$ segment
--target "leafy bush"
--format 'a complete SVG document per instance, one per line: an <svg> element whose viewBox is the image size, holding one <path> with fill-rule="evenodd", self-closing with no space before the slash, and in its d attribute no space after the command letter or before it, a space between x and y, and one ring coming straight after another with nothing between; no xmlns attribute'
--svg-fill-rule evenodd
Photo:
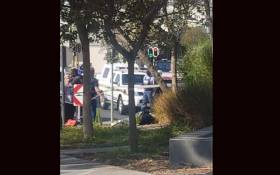
<svg viewBox="0 0 280 175"><path fill-rule="evenodd" d="M195 40L195 42L185 39L185 42L182 43L186 45L191 45L191 47L189 46L183 58L183 64L181 64L180 68L183 73L183 77L186 87L186 97L190 106L192 112L200 115L205 125L207 126L212 124L213 102L213 87L212 89L213 83L213 63L212 48L212 44L208 36L207 38L204 32L195 27L195 32L186 33L185 38L189 38L187 36L193 33L200 39Z"/></svg>
<svg viewBox="0 0 280 175"><path fill-rule="evenodd" d="M190 52L186 54L183 58L183 63L180 68L183 73L185 82L188 87L195 87L201 89L213 90L212 89L212 69L213 65L212 52L212 48L211 44L209 40L207 40L202 43L192 48Z"/></svg>
<svg viewBox="0 0 280 175"><path fill-rule="evenodd" d="M212 101L213 97L212 96L213 76L212 72L213 68L212 45L208 35L199 26L188 30L181 39L181 43L185 48L185 54L182 58L179 68L180 72L182 72L185 88L180 90L175 94L171 92L166 92L155 100L153 107L156 119L160 123L169 123L180 122L188 125L193 128L197 128L212 125L212 107L213 109Z"/></svg>

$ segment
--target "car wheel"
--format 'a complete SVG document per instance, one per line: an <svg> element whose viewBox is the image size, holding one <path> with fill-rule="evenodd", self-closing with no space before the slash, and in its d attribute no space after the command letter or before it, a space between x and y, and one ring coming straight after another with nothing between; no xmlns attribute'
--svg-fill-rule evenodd
<svg viewBox="0 0 280 175"><path fill-rule="evenodd" d="M125 112L123 102L121 95L118 100L118 101L117 105L118 111L121 115L125 114Z"/></svg>

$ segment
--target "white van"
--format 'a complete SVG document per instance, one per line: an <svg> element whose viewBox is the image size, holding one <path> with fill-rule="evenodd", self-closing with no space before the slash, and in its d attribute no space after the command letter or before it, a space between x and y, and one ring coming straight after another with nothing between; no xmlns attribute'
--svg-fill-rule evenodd
<svg viewBox="0 0 280 175"><path fill-rule="evenodd" d="M113 102L118 110L120 114L126 114L128 111L128 75L127 64L117 63L115 63L113 69L114 69L113 74ZM111 66L110 64L106 64L103 69L101 75L98 80L99 80L99 88L104 91L104 98L101 99L101 107L104 109L108 109L109 106L111 101L111 75L112 71ZM138 66L138 65L135 64L134 79L134 87L135 101L135 105L137 109L140 109L143 96L144 92L143 83L143 77L145 76L145 72L141 71Z"/></svg>

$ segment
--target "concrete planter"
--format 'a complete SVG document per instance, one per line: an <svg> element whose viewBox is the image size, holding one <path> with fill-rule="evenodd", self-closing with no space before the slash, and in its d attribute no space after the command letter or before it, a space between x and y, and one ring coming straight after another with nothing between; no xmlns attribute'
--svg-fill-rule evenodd
<svg viewBox="0 0 280 175"><path fill-rule="evenodd" d="M184 166L188 165L193 166L203 166L208 165L212 163L212 155L213 157L212 150L213 142L212 131L212 127L208 127L195 132L179 136L180 137L173 138L169 140L169 160L172 165L179 166Z"/></svg>

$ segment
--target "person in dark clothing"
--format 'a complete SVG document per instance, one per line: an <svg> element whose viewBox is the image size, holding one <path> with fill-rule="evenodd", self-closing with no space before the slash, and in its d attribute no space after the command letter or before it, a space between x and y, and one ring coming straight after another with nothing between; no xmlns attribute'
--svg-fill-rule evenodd
<svg viewBox="0 0 280 175"><path fill-rule="evenodd" d="M141 111L144 111L147 106L148 103L151 104L152 98L153 88L145 88L144 91L143 99L143 103L141 107ZM154 77L152 77L151 73L148 71L147 70L145 77L144 75L143 81L144 85L154 85Z"/></svg>
<svg viewBox="0 0 280 175"><path fill-rule="evenodd" d="M98 103L98 99L97 96L101 96L102 95L102 91L99 88L98 80L95 78L94 77L94 69L95 68L91 67L90 72L91 78L90 82L91 88L91 94L92 98L91 103L91 107L92 121L95 121L96 116L96 112Z"/></svg>
<svg viewBox="0 0 280 175"><path fill-rule="evenodd" d="M74 85L77 84L82 84L82 81L83 77L78 73L78 69L77 68L73 68L72 70L71 68L71 76L69 80L69 87L73 88L72 89L73 92ZM77 113L76 118L78 122L82 123L80 116L78 116L78 111L80 108L80 115L82 115L82 105L79 109L77 106L73 106L73 103L72 105L73 107L71 107L71 111L74 108L73 117L76 111ZM72 95L73 97L73 93L72 91Z"/></svg>
<svg viewBox="0 0 280 175"><path fill-rule="evenodd" d="M82 81L83 77L79 74L78 73L78 69L74 68L70 71L73 71L71 73L71 77L70 82L72 85L77 84L82 84Z"/></svg>

